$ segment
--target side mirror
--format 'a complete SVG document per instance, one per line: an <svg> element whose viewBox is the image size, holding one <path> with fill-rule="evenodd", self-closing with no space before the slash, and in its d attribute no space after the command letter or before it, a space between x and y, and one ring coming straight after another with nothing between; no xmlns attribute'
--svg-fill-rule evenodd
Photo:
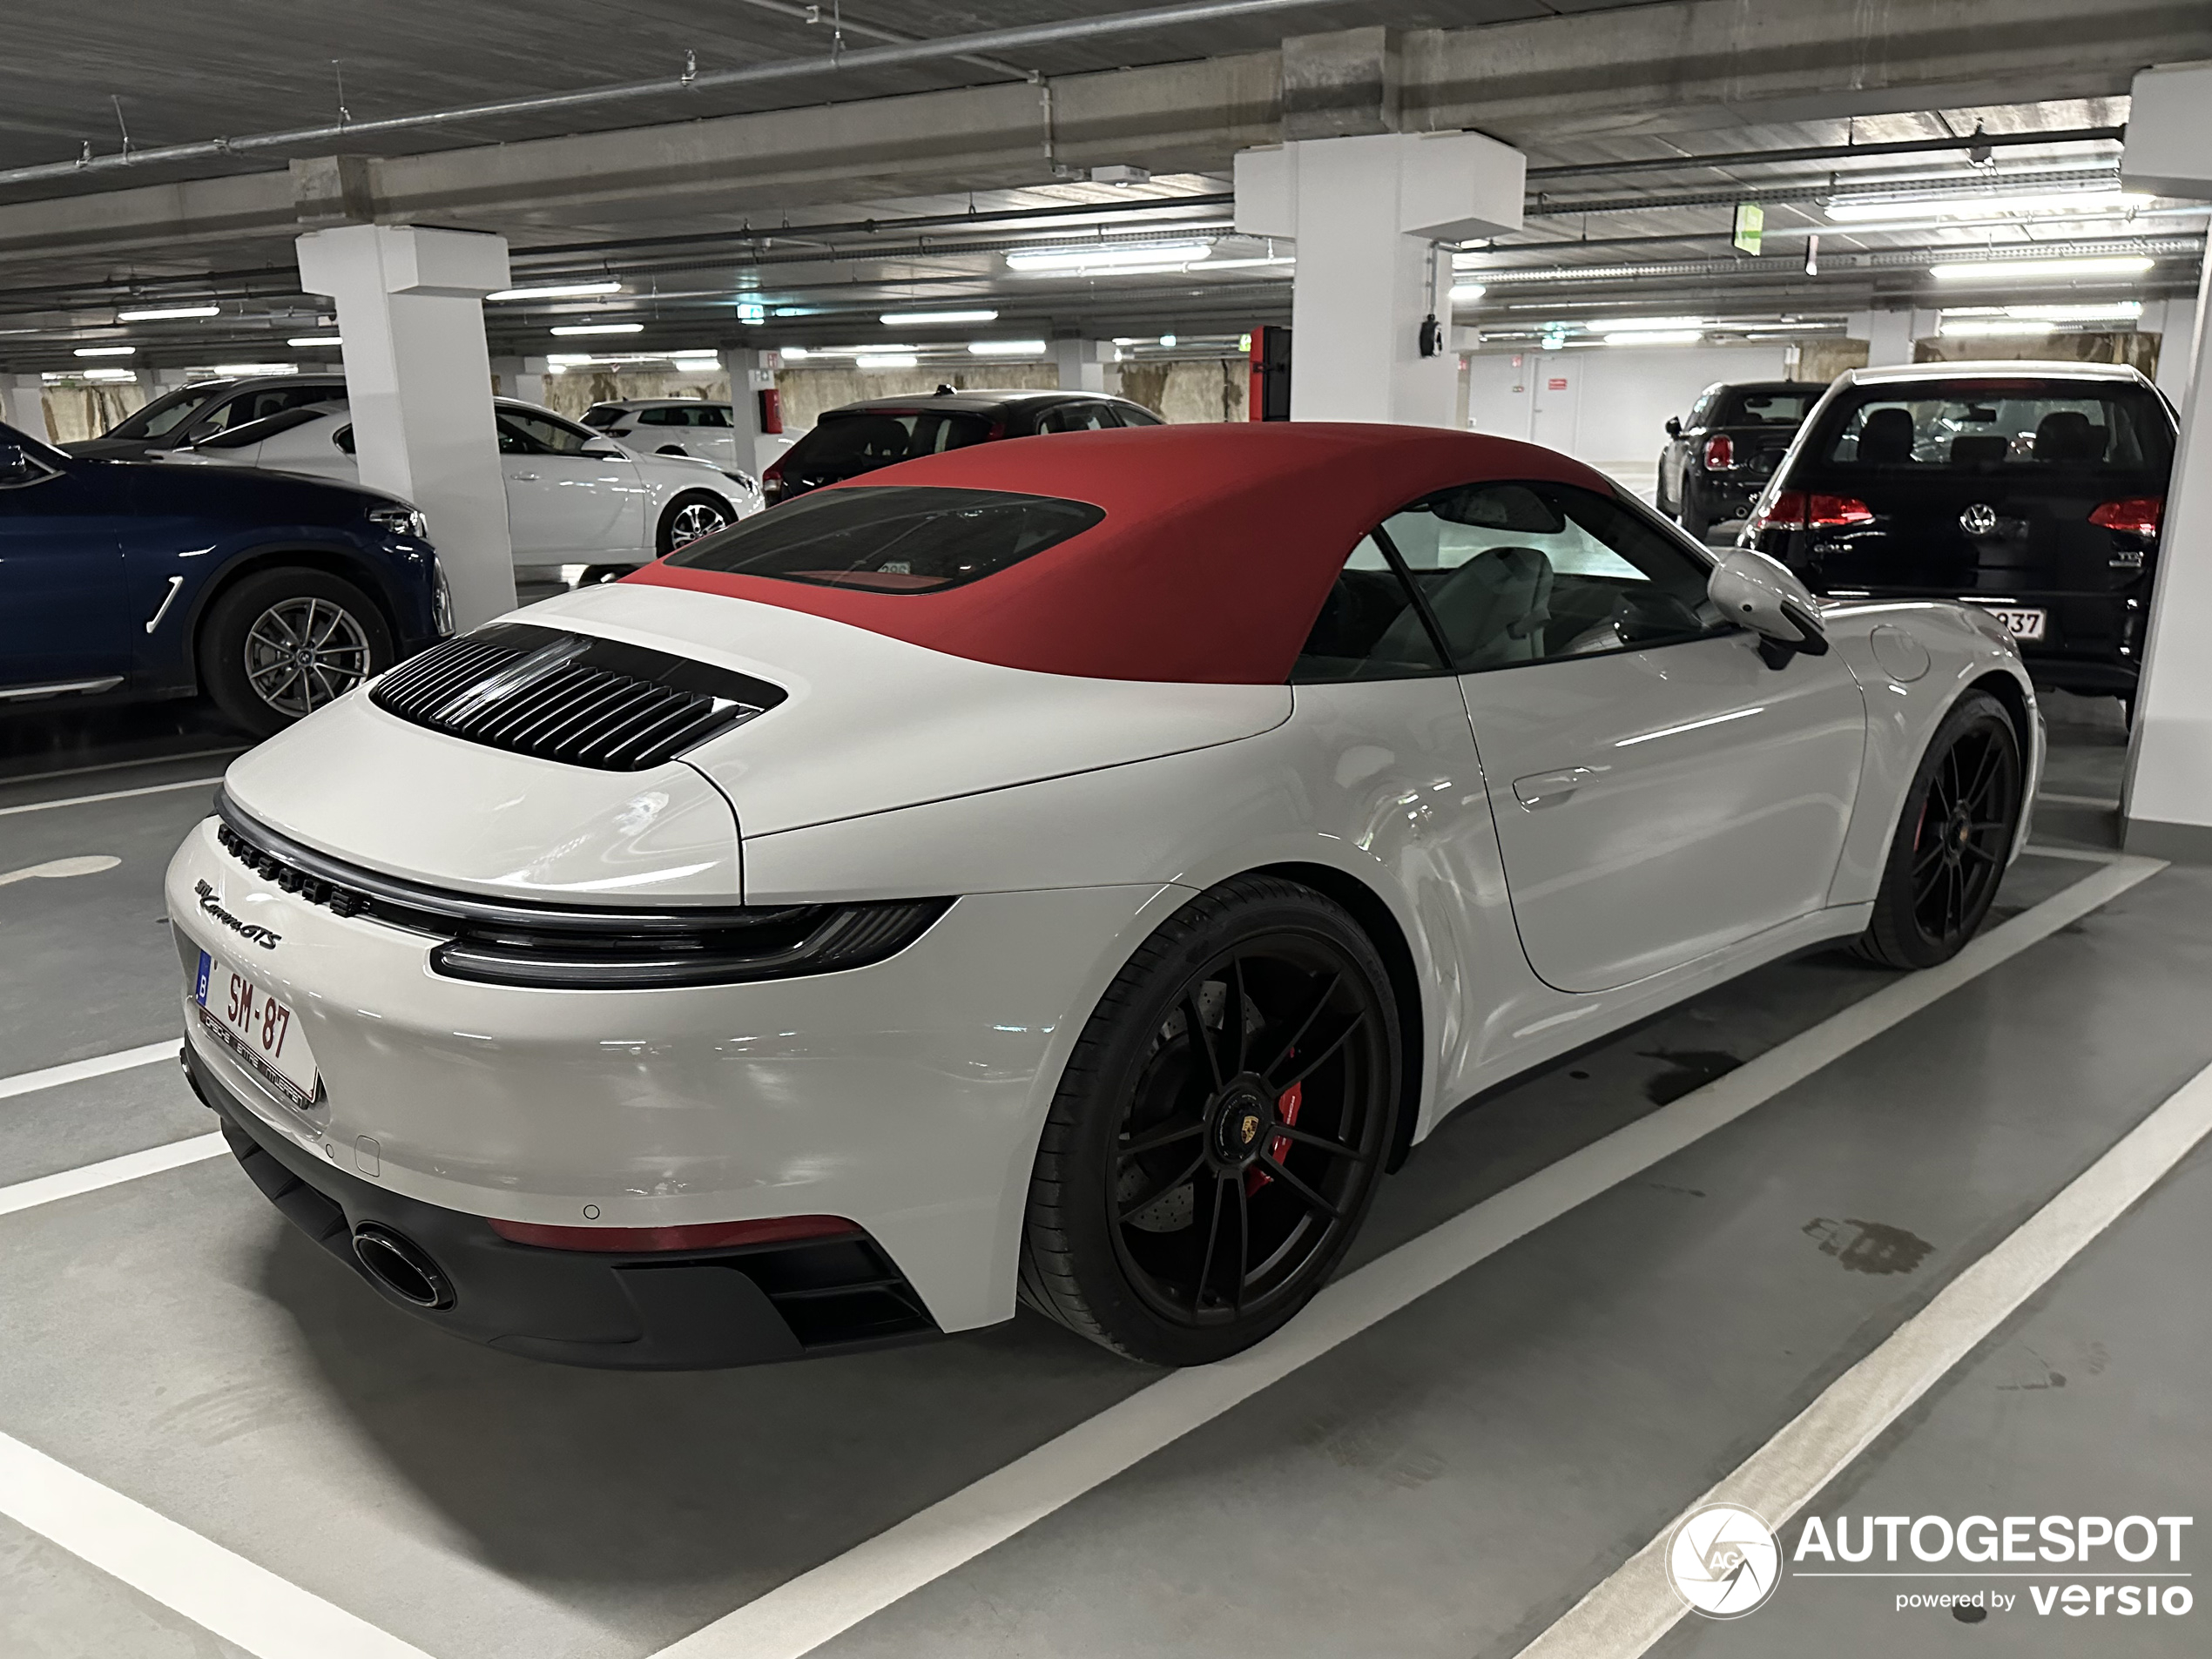
<svg viewBox="0 0 2212 1659"><path fill-rule="evenodd" d="M37 482L47 475L47 469L27 453L19 444L0 441L0 488L12 488Z"/></svg>
<svg viewBox="0 0 2212 1659"><path fill-rule="evenodd" d="M615 442L606 440L596 440L583 445L580 452L584 456L594 458L622 458L625 452Z"/></svg>
<svg viewBox="0 0 2212 1659"><path fill-rule="evenodd" d="M1669 437L1677 439L1682 435L1683 428L1681 421L1676 417L1669 416L1665 422L1665 430Z"/></svg>
<svg viewBox="0 0 2212 1659"><path fill-rule="evenodd" d="M1797 577L1777 560L1749 550L1737 549L1724 555L1714 567L1709 579L1708 597L1727 620L1760 635L1760 654L1770 667L1780 668L1795 654L1825 655L1830 649L1814 599Z"/></svg>

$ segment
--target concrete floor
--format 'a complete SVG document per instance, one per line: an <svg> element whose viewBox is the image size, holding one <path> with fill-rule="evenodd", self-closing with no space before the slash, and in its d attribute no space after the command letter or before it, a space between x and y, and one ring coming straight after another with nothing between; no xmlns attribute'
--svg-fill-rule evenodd
<svg viewBox="0 0 2212 1659"><path fill-rule="evenodd" d="M843 1655L1512 1655L2209 1061L2212 872L2173 868L2153 877L1700 1141L1541 1228L1013 1537L846 1631L821 1651ZM455 1343L385 1307L273 1211L225 1157L0 1217L0 1430L442 1659L640 1659L1137 1393L1155 1378L1035 1318L927 1346L785 1367L663 1377L562 1371ZM1815 1499L1814 1513L2192 1514L2212 1473L2212 1408L2202 1390L2209 1157L2200 1150ZM103 875L0 887L0 1076L173 1036L176 970L159 911L159 871L210 792L198 785L0 817L0 871L86 852L123 860ZM1890 985L1893 977L1828 954L1767 968L1485 1100L1449 1122L1384 1190L1353 1259L1364 1263ZM2072 1622L2010 1615L2000 1627L1891 1611L1890 1586L1803 1581L1740 1625L1685 1621L1656 1651L1800 1655L2083 1652ZM0 1519L0 1656L114 1659L240 1652L35 1534ZM0 1187L200 1133L212 1125L165 1063L0 1100ZM0 783L0 807L209 777L222 764L130 732L128 765ZM2054 698L2054 792L2113 800L2124 749L2109 705ZM2097 1652L2203 1653L2202 1615L2099 1629ZM2060 892L2100 867L2039 853L2007 876L2000 918ZM2082 850L2110 845L2110 810L2092 803L2040 811L2037 840ZM1844 1236L1879 1235L1876 1272Z"/></svg>

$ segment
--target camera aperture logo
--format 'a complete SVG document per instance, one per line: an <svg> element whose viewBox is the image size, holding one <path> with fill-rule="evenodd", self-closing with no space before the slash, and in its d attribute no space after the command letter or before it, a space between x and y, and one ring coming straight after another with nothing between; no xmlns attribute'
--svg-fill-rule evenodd
<svg viewBox="0 0 2212 1659"><path fill-rule="evenodd" d="M1762 1606L1776 1588L1781 1574L1781 1550L1772 1528L1755 1512L1734 1504L1716 1503L1698 1509L1680 1522L1669 1543L1666 1563L1670 1583L1691 1609L1708 1617L1728 1620L1742 1616Z"/></svg>

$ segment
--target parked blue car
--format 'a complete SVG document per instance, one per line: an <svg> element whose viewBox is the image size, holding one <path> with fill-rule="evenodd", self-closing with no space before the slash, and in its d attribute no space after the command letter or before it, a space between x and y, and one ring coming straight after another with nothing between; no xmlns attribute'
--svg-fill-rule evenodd
<svg viewBox="0 0 2212 1659"><path fill-rule="evenodd" d="M364 489L279 474L78 457L0 424L0 709L61 696L137 698L208 694L229 718L259 734L269 734L453 631L450 596L419 511L403 501Z"/></svg>

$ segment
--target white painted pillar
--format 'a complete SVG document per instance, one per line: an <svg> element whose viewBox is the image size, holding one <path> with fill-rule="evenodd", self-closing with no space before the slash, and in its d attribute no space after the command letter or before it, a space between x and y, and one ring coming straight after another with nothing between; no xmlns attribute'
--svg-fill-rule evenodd
<svg viewBox="0 0 2212 1659"><path fill-rule="evenodd" d="M2125 847L2132 853L2212 862L2212 653L2204 644L2212 624L2212 389L2205 383L2212 361L2202 328L2195 328L2174 393L2182 409L2181 433L2166 498L2155 595L2121 805ZM2148 70L2135 76L2121 178L2127 188L2185 199L2212 199L2212 62ZM2202 273L2195 317L2212 317L2212 260Z"/></svg>
<svg viewBox="0 0 2212 1659"><path fill-rule="evenodd" d="M1869 347L1869 367L1883 367L1910 364L1913 359L1915 317L1912 311L1870 311L1851 314L1847 320L1847 334L1852 338L1866 340Z"/></svg>
<svg viewBox="0 0 2212 1659"><path fill-rule="evenodd" d="M1105 393L1104 361L1112 347L1105 342L1069 339L1051 341L1060 390L1102 394Z"/></svg>
<svg viewBox="0 0 2212 1659"><path fill-rule="evenodd" d="M303 290L335 299L361 482L401 496L421 509L454 593L457 622L465 630L514 607L516 592L504 488L492 414L490 370L481 308L482 295L510 286L507 244L500 236L410 226L358 224L304 233L296 241Z"/></svg>
<svg viewBox="0 0 2212 1659"><path fill-rule="evenodd" d="M2184 397L2194 356L2198 313L2196 300L2193 297L2172 297L2146 307L2144 320L2138 326L2154 328L2161 336L2155 382L2178 406ZM2158 314L2154 320L2151 314L2155 307Z"/></svg>
<svg viewBox="0 0 2212 1659"><path fill-rule="evenodd" d="M490 368L499 378L503 395L543 407L546 403L547 359L541 357L505 357L490 360Z"/></svg>
<svg viewBox="0 0 2212 1659"><path fill-rule="evenodd" d="M44 382L41 374L9 374L0 385L0 397L4 397L4 418L7 424L41 442L52 442L44 410Z"/></svg>
<svg viewBox="0 0 2212 1659"><path fill-rule="evenodd" d="M1294 239L1298 254L1293 295L1292 419L1385 421L1447 427L1455 424L1458 357L1450 347L1452 260L1437 242L1504 233L1521 227L1526 161L1521 152L1477 134L1386 132L1310 139L1239 152L1235 158L1236 226L1242 233ZM1433 316L1440 330L1433 355L1420 354L1421 325Z"/></svg>
<svg viewBox="0 0 2212 1659"><path fill-rule="evenodd" d="M773 371L763 367L763 353L749 346L729 344L720 347L720 359L728 379L738 466L757 477L772 457L765 448L758 393L774 387ZM775 450L779 453L785 440L771 440Z"/></svg>

